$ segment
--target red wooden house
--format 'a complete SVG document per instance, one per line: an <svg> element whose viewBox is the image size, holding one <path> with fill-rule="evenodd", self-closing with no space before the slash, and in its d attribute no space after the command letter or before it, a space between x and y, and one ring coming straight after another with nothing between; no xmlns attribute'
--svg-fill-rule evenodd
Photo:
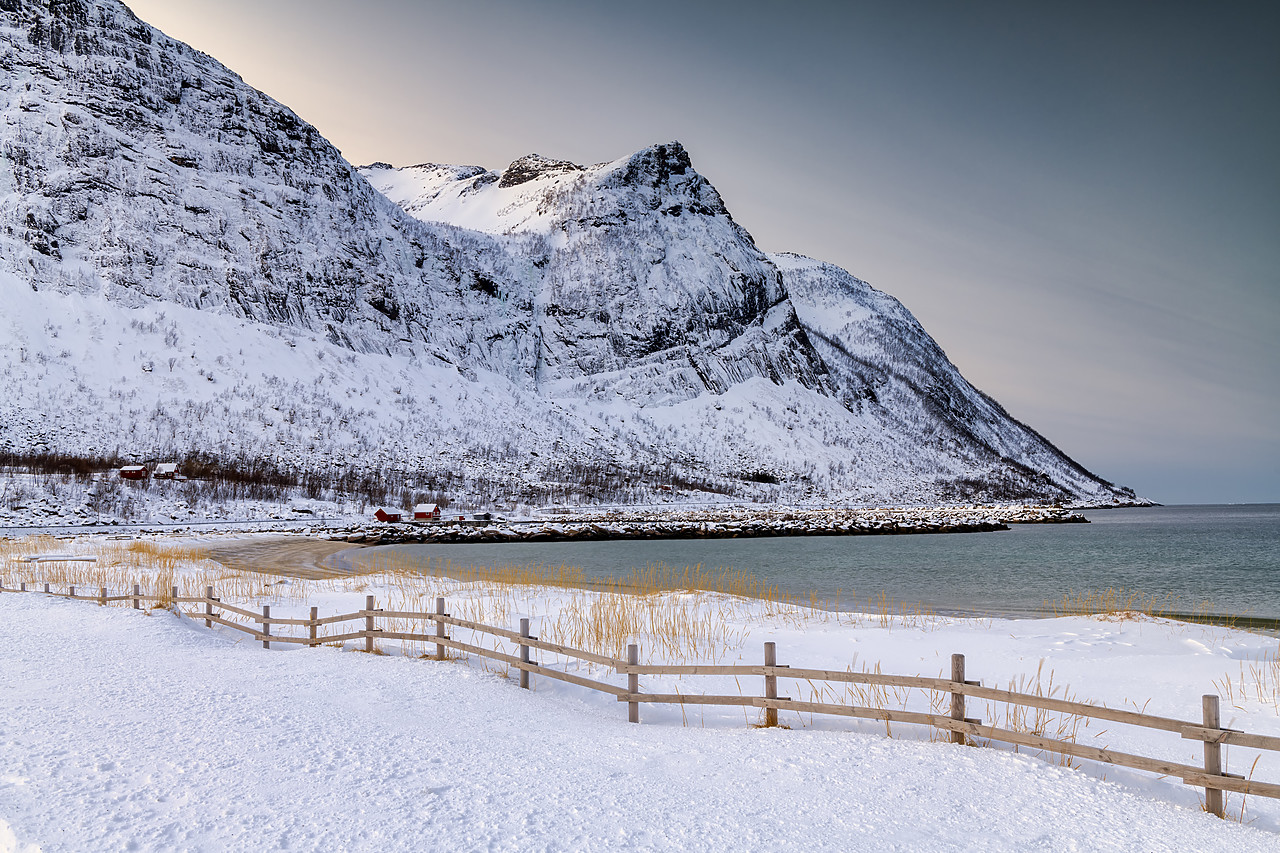
<svg viewBox="0 0 1280 853"><path fill-rule="evenodd" d="M122 479L135 480L141 480L146 478L148 474L148 469L143 465L130 465L119 468L119 475Z"/></svg>
<svg viewBox="0 0 1280 853"><path fill-rule="evenodd" d="M382 522L398 522L402 521L402 513L399 509L378 508L375 513L375 517Z"/></svg>
<svg viewBox="0 0 1280 853"><path fill-rule="evenodd" d="M427 504L423 503L415 506L413 519L417 520L438 519L442 516L440 508L437 504Z"/></svg>

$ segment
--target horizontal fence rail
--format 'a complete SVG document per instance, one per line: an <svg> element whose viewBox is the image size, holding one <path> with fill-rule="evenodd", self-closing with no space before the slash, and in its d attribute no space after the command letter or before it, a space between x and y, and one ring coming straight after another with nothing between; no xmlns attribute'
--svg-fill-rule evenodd
<svg viewBox="0 0 1280 853"><path fill-rule="evenodd" d="M391 611L376 608L374 596L367 596L365 609L321 618L312 606L309 618L271 616L269 604L257 612L222 602L208 586L204 597L181 596L175 586L168 595L142 594L137 584L130 594L110 594L101 586L94 594L78 593L74 585L59 593L45 583L41 592L52 596L99 603L128 602L137 610L144 604L170 608L191 618L245 633L268 648L274 643L314 646L364 641L364 651L375 652L377 640L434 644L434 660L446 659L446 649L503 663L519 672L520 687L528 688L533 674L613 695L618 703L627 703L629 722L639 722L639 706L649 704L756 707L764 711L765 726L777 726L779 710L930 727L948 733L953 743L977 745L975 738L1174 777L1205 790L1205 809L1221 818L1225 815L1223 792L1280 799L1280 784L1258 781L1226 772L1221 747L1225 745L1280 753L1280 738L1222 728L1218 695L1204 695L1200 722L1111 708L1078 701L989 687L965 678L965 656L952 655L952 678L914 676L792 667L776 664L776 644L764 643L764 665L640 664L638 645L628 645L626 661L530 636L528 620L522 618L519 632L451 616L445 609L445 598L437 598L435 612ZM965 716L967 697L1027 708L1169 732L1204 744L1204 766L1195 766L989 725ZM913 689L949 695L949 713L931 713L829 702L801 701L777 694L778 679ZM640 676L756 676L764 679L764 696L641 692L639 681ZM534 649L607 667L628 680L627 688L542 665L530 657ZM511 654L455 639L447 634L449 626L495 637L516 647ZM387 626L390 619L434 625L432 633L396 630ZM361 629L321 635L320 627L364 620ZM306 628L306 636L272 633L273 626ZM0 593L37 591L22 582L17 589L0 587ZM182 610L182 604L200 605L203 609ZM258 627L227 617L234 615Z"/></svg>

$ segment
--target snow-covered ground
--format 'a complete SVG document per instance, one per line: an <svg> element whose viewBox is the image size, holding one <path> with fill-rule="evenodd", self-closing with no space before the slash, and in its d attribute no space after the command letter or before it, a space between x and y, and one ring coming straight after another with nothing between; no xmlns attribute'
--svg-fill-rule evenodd
<svg viewBox="0 0 1280 853"><path fill-rule="evenodd" d="M755 729L755 710L642 705L642 725L634 726L614 698L536 676L530 693L475 660L436 662L389 642L378 657L334 649L262 648L243 634L173 615L5 592L0 603L0 850L163 849L693 849L1274 850L1280 843L1280 803L1250 797L1242 825L1202 813L1196 790L1173 780L1111 767L1062 767L1036 756L932 742L927 731L832 719L782 712L783 729ZM539 636L568 643L591 614L619 628L594 647L606 651L634 636L646 662L759 662L764 641L777 642L779 663L933 676L947 671L950 653L966 653L970 678L1196 720L1202 693L1223 693L1225 726L1279 735L1274 637L1149 619L974 620L826 613L708 593L662 593L636 598L575 590L438 579L408 581L402 574L308 582L221 578L219 590L249 606L271 602L273 617L351 612L374 594L380 607L424 609L440 593L454 614L506 627L529 615ZM1074 728L1077 741L1198 764L1201 744L1165 733L1096 724ZM760 693L759 679L641 677L644 692ZM1229 770L1275 782L1278 757L1228 748ZM862 698L926 710L929 701L918 693ZM968 714L1008 725L998 709L971 700ZM808 700L813 686L782 680L780 693ZM583 668L579 674L623 684L604 668ZM1228 796L1228 812L1240 816L1241 798ZM179 573L186 584L206 583L207 576Z"/></svg>

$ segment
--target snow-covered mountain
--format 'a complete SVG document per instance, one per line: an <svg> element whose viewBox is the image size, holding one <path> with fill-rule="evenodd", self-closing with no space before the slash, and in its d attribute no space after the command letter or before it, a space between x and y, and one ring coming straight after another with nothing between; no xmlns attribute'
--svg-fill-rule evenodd
<svg viewBox="0 0 1280 853"><path fill-rule="evenodd" d="M378 189L425 223L449 223L506 238L542 271L542 283L535 300L535 325L541 333L536 382L542 394L585 401L625 400L673 431L669 446L692 449L698 458L733 457L739 470L779 470L870 499L866 484L889 484L896 496L916 485L918 497L952 496L971 490L1046 497L1058 491L1100 499L1111 489L970 385L904 306L838 267L790 254L766 255L732 218L715 189L695 171L683 146L671 142L592 168L530 154L499 173L472 166L420 165L397 170L382 162L360 170ZM741 397L754 411L730 405Z"/></svg>
<svg viewBox="0 0 1280 853"><path fill-rule="evenodd" d="M530 155L497 172L471 166L353 167L312 127L211 59L142 23L116 0L0 3L0 288L6 308L0 318L0 451L152 456L199 449L236 461L265 460L292 470L398 470L414 479L499 500L522 495L641 498L664 486L760 498L916 502L974 498L1129 501L1133 495L1091 475L967 383L904 306L837 268L802 257L762 253L677 142L649 147L614 162L588 167Z"/></svg>

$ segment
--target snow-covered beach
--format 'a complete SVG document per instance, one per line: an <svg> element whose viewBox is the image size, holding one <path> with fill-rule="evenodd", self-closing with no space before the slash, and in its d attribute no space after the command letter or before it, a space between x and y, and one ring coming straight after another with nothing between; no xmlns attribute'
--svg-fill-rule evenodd
<svg viewBox="0 0 1280 853"><path fill-rule="evenodd" d="M245 635L171 613L0 593L0 677L5 725L0 783L0 850L304 848L339 849L964 849L1271 850L1280 831L1280 803L1254 797L1244 803L1229 794L1226 822L1203 813L1198 789L1149 774L987 748L957 747L923 729L844 720L782 712L783 729L759 729L756 709L643 705L641 726L630 725L614 698L534 675L532 692L519 691L513 675L475 659L438 662L415 657L426 649L386 642L376 656L328 648L262 648ZM709 592L653 592L625 613L648 662L758 663L764 641L777 643L779 663L930 676L942 675L953 652L967 654L970 678L1183 718L1195 718L1202 693L1222 693L1224 726L1280 735L1275 638L1241 631L1145 618L960 619L921 614L838 614ZM225 595L272 603L272 615L304 617L312 605L325 614L356 610L370 594L386 607L408 606L440 592L457 613L504 627L530 616L536 633L564 642L575 619L617 603L599 591L434 579L424 587L386 573L329 580L223 579ZM1097 723L1075 728L1076 741L1196 764L1202 745L1165 733ZM758 679L644 678L644 691L759 694ZM1275 781L1275 755L1227 748L1229 771ZM928 698L885 694L878 701L928 709ZM973 701L969 714L1000 722L998 708ZM814 686L792 681L782 694L809 699ZM623 683L602 668L579 673ZM174 583L206 580L179 570ZM662 614L678 628L655 629Z"/></svg>
<svg viewBox="0 0 1280 853"><path fill-rule="evenodd" d="M119 850L965 850L1280 851L1280 329L1275 38L1280 10L1138 6L932 4L494 3L221 3L199 0L0 0L0 853Z"/></svg>

